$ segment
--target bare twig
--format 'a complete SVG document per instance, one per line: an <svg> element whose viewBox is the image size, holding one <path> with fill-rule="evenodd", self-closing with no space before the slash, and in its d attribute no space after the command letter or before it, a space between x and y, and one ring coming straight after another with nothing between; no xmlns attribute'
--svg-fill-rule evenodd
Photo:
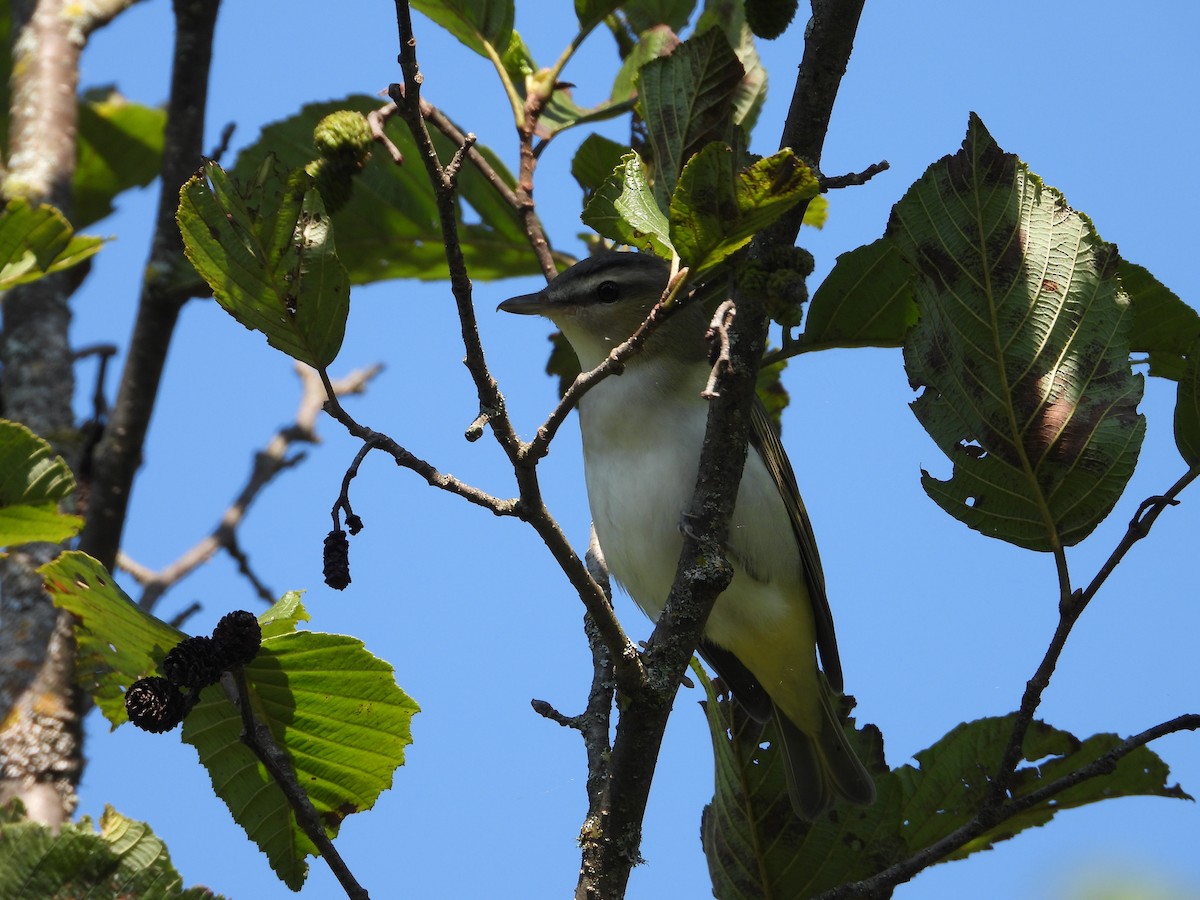
<svg viewBox="0 0 1200 900"><path fill-rule="evenodd" d="M241 740L263 764L284 795L295 814L297 822L320 853L351 900L369 900L369 894L357 881L329 838L319 815L297 778L288 755L275 741L267 725L257 720L253 711L244 674L240 666L222 674L221 682L226 694L239 710L242 718Z"/></svg>
<svg viewBox="0 0 1200 900"><path fill-rule="evenodd" d="M230 121L223 127L216 146L212 149L208 155L209 159L219 163L229 148L233 136L236 130L236 122Z"/></svg>
<svg viewBox="0 0 1200 900"><path fill-rule="evenodd" d="M732 370L733 365L730 355L731 346L730 331L736 316L736 306L732 300L725 300L719 306L712 317L706 337L709 341L716 341L716 350L709 378L701 395L705 399L711 400L720 396L716 386L720 376Z"/></svg>
<svg viewBox="0 0 1200 900"><path fill-rule="evenodd" d="M884 160L870 166L866 169L859 173L850 173L842 176L820 177L819 182L820 191L824 193L831 190L866 184L875 176L889 169L891 164Z"/></svg>

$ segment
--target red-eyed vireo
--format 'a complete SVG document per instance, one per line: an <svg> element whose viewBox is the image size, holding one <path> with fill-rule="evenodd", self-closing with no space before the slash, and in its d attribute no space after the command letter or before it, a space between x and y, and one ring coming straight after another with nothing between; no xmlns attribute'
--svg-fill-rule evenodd
<svg viewBox="0 0 1200 900"><path fill-rule="evenodd" d="M764 408L754 404L751 441L726 547L734 572L729 588L718 598L706 626L700 652L729 685L738 701L760 722L774 716L781 739L790 795L796 814L810 821L838 800L867 805L875 799L874 782L852 750L835 709L836 693L842 690L842 675L822 570L810 524L790 464ZM661 613L673 582L683 542L681 523L695 486L709 407L701 395L711 370L705 336L709 315L698 303L670 317L626 364L623 374L605 379L582 398L579 408L587 488L595 532L611 574L653 620ZM669 271L666 263L650 255L610 252L583 260L560 274L544 290L500 303L502 311L546 316L560 329L575 350L584 371L592 369L636 330L665 292Z"/></svg>

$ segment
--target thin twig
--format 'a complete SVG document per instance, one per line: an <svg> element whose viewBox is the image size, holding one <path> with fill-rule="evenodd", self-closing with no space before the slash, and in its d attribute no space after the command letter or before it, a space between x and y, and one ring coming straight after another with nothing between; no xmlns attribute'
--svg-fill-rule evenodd
<svg viewBox="0 0 1200 900"><path fill-rule="evenodd" d="M223 674L221 680L226 694L239 710L242 720L241 740L263 764L284 795L295 814L297 823L318 850L351 900L369 900L369 894L357 881L326 833L320 816L297 779L289 756L275 741L268 726L257 719L249 701L249 693L243 670L240 666Z"/></svg>
<svg viewBox="0 0 1200 900"><path fill-rule="evenodd" d="M819 188L822 193L832 190L864 185L875 176L890 168L888 161L883 160L858 173L850 173L842 176L820 177L819 182Z"/></svg>
<svg viewBox="0 0 1200 900"><path fill-rule="evenodd" d="M732 299L727 299L720 304L712 317L706 336L707 340L716 342L716 352L707 383L701 395L704 399L711 400L718 397L717 382L720 377L732 370L733 364L730 355L731 346L730 331L736 316L737 309Z"/></svg>

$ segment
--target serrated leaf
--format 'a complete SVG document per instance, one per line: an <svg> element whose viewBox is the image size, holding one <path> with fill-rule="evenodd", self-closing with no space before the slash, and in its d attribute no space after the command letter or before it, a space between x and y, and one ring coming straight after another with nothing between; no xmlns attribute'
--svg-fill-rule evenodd
<svg viewBox="0 0 1200 900"><path fill-rule="evenodd" d="M110 88L88 93L80 102L77 125L77 161L72 183L73 221L81 229L113 213L113 199L125 190L148 185L160 174L166 119L166 109L148 107L129 101Z"/></svg>
<svg viewBox="0 0 1200 900"><path fill-rule="evenodd" d="M338 256L354 285L396 278L447 279L448 272L436 202L417 147L405 125L394 116L387 124L386 133L408 161L398 166L378 151L354 180L350 199L333 217L337 233ZM459 202L456 213L464 256L473 281L490 280L540 272L517 213L473 165L465 164L459 174ZM305 106L295 115L265 127L257 142L240 153L232 172L236 180L247 181L253 177L269 154L274 154L286 168L303 168L313 157L312 131L321 118L337 110L353 110L366 114L382 106L378 98L356 95L339 100ZM476 143L476 147L507 186L515 189L515 178L488 147ZM431 136L441 159L448 162L456 148L436 130ZM468 204L477 220L466 224L462 204Z"/></svg>
<svg viewBox="0 0 1200 900"><path fill-rule="evenodd" d="M703 147L715 141L729 141L735 100L744 71L723 32L715 28L684 42L668 57L653 60L641 68L637 85L639 109L645 122L654 171L654 196L662 206L667 206L685 162Z"/></svg>
<svg viewBox="0 0 1200 900"><path fill-rule="evenodd" d="M0 213L0 292L8 290L17 285L34 281L48 274L66 269L79 264L95 254L104 242L102 238L77 235L61 212L54 207L44 204L33 206L23 199L11 199Z"/></svg>
<svg viewBox="0 0 1200 900"><path fill-rule="evenodd" d="M1178 383L1176 405L1174 415L1174 429L1176 444L1186 463L1192 468L1200 464L1200 337L1198 337L1188 351L1186 365Z"/></svg>
<svg viewBox="0 0 1200 900"><path fill-rule="evenodd" d="M166 653L186 636L183 632L154 617L137 606L112 579L101 563L83 553L69 550L38 569L55 605L70 612L76 617L75 634L77 649L75 672L76 684L92 697L98 707L114 728L128 721L124 700L124 692L137 679L154 674Z"/></svg>
<svg viewBox="0 0 1200 900"><path fill-rule="evenodd" d="M616 170L594 194L587 204L581 217L582 221L598 233L610 239L670 259L674 252L669 235L669 223L656 201L646 179L644 164L638 154L630 152L623 156Z"/></svg>
<svg viewBox="0 0 1200 900"><path fill-rule="evenodd" d="M81 517L60 513L57 505L75 490L75 480L65 461L59 456L53 455L50 445L23 425L0 418L0 547L39 541L60 542L78 533L84 523Z"/></svg>
<svg viewBox="0 0 1200 900"><path fill-rule="evenodd" d="M754 235L801 201L818 194L818 182L811 170L787 148L738 172L735 152L727 145L714 142L689 159L680 177L670 205L670 240L683 263L698 274L718 264L749 242Z"/></svg>
<svg viewBox="0 0 1200 900"><path fill-rule="evenodd" d="M1098 238L1088 218L1069 209L1061 195L996 145L977 116L972 115L962 150L934 164L895 207L886 234L919 273L914 289L921 317L905 338L905 363L912 386L921 392L911 408L955 467L946 482L922 472L923 487L944 510L980 532L1030 549L1047 550L1072 545L1086 537L1112 509L1133 471L1145 429L1145 418L1137 412L1144 380L1130 371L1129 342L1133 313L1116 277L1116 249Z"/></svg>
<svg viewBox="0 0 1200 900"><path fill-rule="evenodd" d="M331 222L311 177L300 169L283 178L278 172L240 194L218 163L210 162L182 188L178 219L188 259L212 288L218 303L245 327L262 332L270 344L295 359L319 369L329 366L340 350L349 306L349 279L335 252Z"/></svg>
<svg viewBox="0 0 1200 900"><path fill-rule="evenodd" d="M773 728L753 721L727 694L718 696L701 669L692 666L709 697L704 705L713 741L716 769L716 784L712 803L704 809L701 828L702 840L715 896L721 900L743 900L750 897L769 897L775 900L800 900L847 881L867 877L892 860L903 858L905 847L896 832L900 806L900 790L886 778L878 779L879 795L872 807L838 806L836 813L809 824L796 817L792 809ZM869 728L857 734L860 756L878 761L874 768L882 768L882 739L877 730Z"/></svg>
<svg viewBox="0 0 1200 900"><path fill-rule="evenodd" d="M801 344L814 350L835 347L901 347L908 328L916 322L918 314L912 286L916 273L893 244L882 238L838 256L833 268L818 288L811 299L803 333L797 338Z"/></svg>
<svg viewBox="0 0 1200 900"><path fill-rule="evenodd" d="M361 641L348 636L296 631L265 639L256 658L243 669L254 712L289 756L296 775L332 838L347 815L371 808L381 792L391 787L394 770L404 762L404 748L411 742L410 721L419 708L395 683L392 667L366 651ZM184 721L183 739L195 747L215 789L239 824L266 855L277 875L293 890L300 890L307 872L306 857L317 852L297 823L290 804L251 751L238 739L242 731L241 715L219 686L211 686Z"/></svg>
<svg viewBox="0 0 1200 900"><path fill-rule="evenodd" d="M312 618L301 602L303 591L287 591L271 608L258 617L263 638L293 633L300 622L308 621Z"/></svg>
<svg viewBox="0 0 1200 900"><path fill-rule="evenodd" d="M57 831L26 818L10 807L0 807L0 898L136 897L140 900L223 900L203 886L184 890L182 878L173 866L164 844L145 823L126 818L106 805L98 832L89 817L63 824Z"/></svg>
<svg viewBox="0 0 1200 900"><path fill-rule="evenodd" d="M514 0L412 0L411 6L451 33L470 49L482 56L491 58L493 52L498 55L508 44L514 21Z"/></svg>
<svg viewBox="0 0 1200 900"><path fill-rule="evenodd" d="M1119 263L1118 272L1122 288L1133 303L1133 322L1130 333L1130 348L1132 352L1148 353L1151 362L1150 374L1175 379L1181 377L1185 363L1185 357L1193 341L1200 336L1200 315L1160 282L1145 268L1122 259Z"/></svg>
<svg viewBox="0 0 1200 900"><path fill-rule="evenodd" d="M749 133L753 128L767 96L768 84L768 74L756 49L754 34L747 23L744 0L706 0L703 12L696 26L696 34L702 33L711 28L721 29L742 66L743 74L733 99L733 122L741 126Z"/></svg>

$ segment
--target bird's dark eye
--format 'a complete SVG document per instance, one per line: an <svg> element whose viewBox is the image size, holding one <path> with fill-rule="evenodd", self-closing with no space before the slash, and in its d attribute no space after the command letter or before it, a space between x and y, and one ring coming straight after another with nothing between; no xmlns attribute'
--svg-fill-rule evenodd
<svg viewBox="0 0 1200 900"><path fill-rule="evenodd" d="M603 303L612 303L618 300L620 292L618 285L612 281L604 281L598 285L596 291L599 301Z"/></svg>

